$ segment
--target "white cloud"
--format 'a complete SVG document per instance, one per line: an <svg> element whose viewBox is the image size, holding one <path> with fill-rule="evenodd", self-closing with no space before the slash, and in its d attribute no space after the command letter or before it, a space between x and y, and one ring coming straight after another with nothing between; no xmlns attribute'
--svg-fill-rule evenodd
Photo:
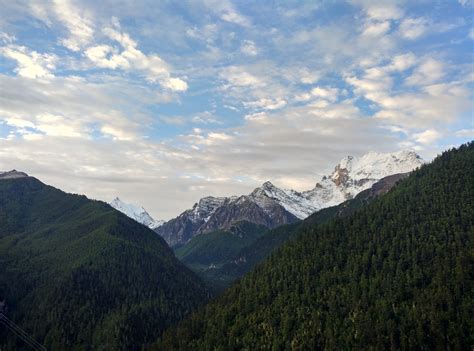
<svg viewBox="0 0 474 351"><path fill-rule="evenodd" d="M412 40L416 39L420 37L426 33L428 29L428 21L422 17L417 18L407 18L402 21L399 27L399 29L401 36L407 39Z"/></svg>
<svg viewBox="0 0 474 351"><path fill-rule="evenodd" d="M397 5L396 1L384 0L351 0L350 2L362 8L366 14L369 19L381 21L388 20L395 20L400 19L403 15L403 10Z"/></svg>
<svg viewBox="0 0 474 351"><path fill-rule="evenodd" d="M16 40L15 36L9 34L4 32L0 32L0 42L2 42L6 44L8 44L12 43Z"/></svg>
<svg viewBox="0 0 474 351"><path fill-rule="evenodd" d="M368 21L364 27L363 30L362 35L367 36L373 37L377 37L383 35L389 31L390 29L390 21L380 21L382 22L376 21Z"/></svg>
<svg viewBox="0 0 474 351"><path fill-rule="evenodd" d="M339 91L337 88L330 88L316 87L311 90L311 95L320 98L325 99L332 102L336 101L338 97Z"/></svg>
<svg viewBox="0 0 474 351"><path fill-rule="evenodd" d="M474 28L471 28L469 32L468 37L472 40L474 40Z"/></svg>
<svg viewBox="0 0 474 351"><path fill-rule="evenodd" d="M406 79L406 83L412 85L427 85L440 80L444 75L444 67L443 63L430 57L423 60L420 64L415 70L411 76Z"/></svg>
<svg viewBox="0 0 474 351"><path fill-rule="evenodd" d="M272 99L263 98L255 101L245 102L243 102L244 106L248 108L254 108L268 110L275 110L283 108L287 104L287 100L281 99L282 98Z"/></svg>
<svg viewBox="0 0 474 351"><path fill-rule="evenodd" d="M121 52L118 48L107 45L98 45L90 47L85 50L86 57L98 67L111 69L136 70L144 72L147 79L151 82L157 82L165 88L170 90L179 92L186 91L188 87L187 83L180 78L171 77L170 69L167 63L157 55L154 54L146 55L137 48L137 43L126 33L120 32L120 26L115 19L113 28L107 27L103 29L104 34L111 39L119 43L122 49Z"/></svg>
<svg viewBox="0 0 474 351"><path fill-rule="evenodd" d="M69 32L69 37L61 40L62 45L73 51L79 51L92 41L94 32L92 20L90 19L88 14L83 10L75 6L68 0L55 0L54 3L53 9L58 19L65 25Z"/></svg>
<svg viewBox="0 0 474 351"><path fill-rule="evenodd" d="M254 42L250 40L244 40L244 41L240 49L243 54L250 56L255 56L257 55L259 51L255 43L256 42Z"/></svg>
<svg viewBox="0 0 474 351"><path fill-rule="evenodd" d="M0 54L17 62L17 67L15 70L20 76L28 78L34 78L53 77L53 73L51 71L55 69L55 66L58 59L55 55L49 54L41 54L33 50L30 50L24 46L14 45L8 45L0 48Z"/></svg>
<svg viewBox="0 0 474 351"><path fill-rule="evenodd" d="M117 128L116 126L108 124L106 124L101 127L101 132L112 137L113 139L118 140L124 140L126 141L133 140L135 136L134 134L127 131L121 128Z"/></svg>
<svg viewBox="0 0 474 351"><path fill-rule="evenodd" d="M461 5L465 7L469 7L474 6L474 0L458 0L458 1Z"/></svg>
<svg viewBox="0 0 474 351"><path fill-rule="evenodd" d="M409 68L411 68L417 61L417 59L415 55L411 53L406 53L408 54L403 54L395 56L392 61L389 67L391 69L402 72Z"/></svg>
<svg viewBox="0 0 474 351"><path fill-rule="evenodd" d="M204 2L208 9L218 15L222 20L227 22L236 24L245 27L251 26L250 20L245 16L240 13L230 1L226 0L205 0Z"/></svg>
<svg viewBox="0 0 474 351"><path fill-rule="evenodd" d="M419 133L413 134L413 139L417 142L421 144L428 145L432 144L432 143L441 138L442 134L437 131L433 129L428 129L423 132Z"/></svg>
<svg viewBox="0 0 474 351"><path fill-rule="evenodd" d="M225 69L220 73L220 77L228 82L232 85L237 86L249 86L262 85L262 82L258 78L251 74L245 71L243 68L235 66L230 66Z"/></svg>

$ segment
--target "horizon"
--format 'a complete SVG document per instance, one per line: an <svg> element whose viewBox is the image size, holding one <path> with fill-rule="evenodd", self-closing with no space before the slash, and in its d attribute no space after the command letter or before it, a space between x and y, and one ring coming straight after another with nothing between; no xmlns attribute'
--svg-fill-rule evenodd
<svg viewBox="0 0 474 351"><path fill-rule="evenodd" d="M439 154L432 159L427 160L421 157L417 152L407 149L403 149L389 153L380 153L372 150L360 156L346 155L337 163L332 167L329 173L316 175L317 178L311 188L303 189L297 189L283 188L275 184L271 179L267 179L256 187L245 193L241 194L210 195L208 195L197 199L193 202L189 203L187 207L169 218L164 219L162 218L156 218L146 207L141 204L128 201L128 199L124 199L117 196L110 200L90 197L85 194L72 192L73 195L86 195L90 200L101 201L111 205L113 201L117 200L126 205L136 208L140 208L150 215L155 221L161 222L166 222L177 217L185 211L191 209L198 204L200 200L207 197L228 198L235 196L239 197L240 196L247 195L268 183L269 183L276 187L285 191L287 190L306 191L312 190L317 184L325 178L331 176L331 172L334 172L336 167L347 158L355 159L357 161L366 156L374 153L379 155L383 155L404 152L414 152L419 157L420 157L423 164L431 163ZM13 169L8 171L0 170L0 175L2 174L14 172L26 174L26 176L34 178L49 186L56 187L54 184L50 184L35 176L23 170ZM64 189L58 188L58 189L67 192ZM441 152L447 151L445 149ZM459 147L459 145L454 147Z"/></svg>
<svg viewBox="0 0 474 351"><path fill-rule="evenodd" d="M203 197L246 194L267 180L280 187L298 190L309 189L347 155L359 157L370 151L385 153L407 149L417 152L427 163L442 151L473 139L473 1L462 0L448 3L358 0L310 3L260 3L245 7L238 2L205 0L201 2L157 3L151 1L95 2L88 1L25 2L3 2L0 26L0 169L16 169L62 190L109 202L116 197L143 208L156 220L173 218Z"/></svg>

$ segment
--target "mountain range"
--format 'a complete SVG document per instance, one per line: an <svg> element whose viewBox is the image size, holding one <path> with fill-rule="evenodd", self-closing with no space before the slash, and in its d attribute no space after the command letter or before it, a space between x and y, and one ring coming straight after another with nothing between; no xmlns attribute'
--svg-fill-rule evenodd
<svg viewBox="0 0 474 351"><path fill-rule="evenodd" d="M68 194L20 171L0 172L0 349L5 350L25 350L32 345L35 349L68 350L229 350L411 349L471 349L474 342L472 316L474 309L473 244L474 142L446 152L427 165L414 153L370 154L360 158L345 158L309 192L300 192L278 189L268 182L245 196L222 198L207 197L183 214L194 216L199 227L188 241L171 249L157 233L128 216L146 212L143 208L116 203L127 215L104 202L91 200L82 195ZM297 201L291 203L281 192L295 199L304 197L319 209L304 219L296 216ZM310 196L323 188L333 197Z"/></svg>
<svg viewBox="0 0 474 351"><path fill-rule="evenodd" d="M384 194L364 205L355 204L356 208L347 215L333 217L345 208L339 207L316 212L313 223L308 222L294 231L290 240L271 252L263 262L255 267L217 298L164 333L154 346L157 350L470 350L474 344L474 258L473 254L474 234L474 142L443 153L430 164L422 166L385 193L384 187L373 189L375 196L380 189Z"/></svg>
<svg viewBox="0 0 474 351"><path fill-rule="evenodd" d="M313 189L301 192L289 189L281 189L267 181L247 195L227 197L205 197L201 199L190 209L185 211L175 218L168 221L155 229L158 234L163 237L170 246L177 247L185 244L197 235L214 231L227 229L236 222L245 221L263 226L270 229L286 224L295 223L317 211L324 208L337 205L353 197L362 191L368 189L379 180L390 175L409 172L421 166L424 162L415 152L404 150L392 153L384 153L370 152L359 158L351 156L344 157L336 166L331 174L323 177L315 185Z"/></svg>

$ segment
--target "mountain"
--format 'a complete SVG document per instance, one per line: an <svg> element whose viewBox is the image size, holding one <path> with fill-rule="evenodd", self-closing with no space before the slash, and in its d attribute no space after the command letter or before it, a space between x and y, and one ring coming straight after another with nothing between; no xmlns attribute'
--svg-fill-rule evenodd
<svg viewBox="0 0 474 351"><path fill-rule="evenodd" d="M335 218L348 216L356 210L370 203L377 197L386 193L401 180L409 176L409 172L385 177L373 184L371 188L361 192L352 199L346 201L341 204L323 209L313 214L301 222L285 225L269 230L264 227L247 224L239 226L239 237L228 231L218 231L195 236L189 242L175 250L176 256L191 269L207 282L209 286L218 291L227 287L234 281L240 278L268 256L272 252L290 240L294 239L298 232L314 225L324 223Z"/></svg>
<svg viewBox="0 0 474 351"><path fill-rule="evenodd" d="M151 229L155 229L162 225L165 222L162 220L157 220L153 219L145 209L141 207L131 204L124 202L117 197L109 203L112 207L128 216L129 217L146 226Z"/></svg>
<svg viewBox="0 0 474 351"><path fill-rule="evenodd" d="M201 280L178 260L162 238L152 231L103 202L90 200L83 196L68 194L25 175L21 177L0 177L0 307L6 316L49 350L140 350L142 346L157 338L164 329L182 318L208 299L208 292ZM24 350L26 346L11 330L1 327L0 332L0 350Z"/></svg>
<svg viewBox="0 0 474 351"><path fill-rule="evenodd" d="M296 222L298 219L287 211L280 205L265 197L258 198L258 194L253 194L227 198L206 197L202 199L194 205L193 209L187 210L177 217L165 223L154 231L165 239L170 246L178 247L186 243L195 236L199 234L228 229L237 222L245 221L270 228L273 228L283 224Z"/></svg>
<svg viewBox="0 0 474 351"><path fill-rule="evenodd" d="M10 171L0 172L0 179L7 179L24 178L29 176L26 173L17 171L16 170L12 170Z"/></svg>
<svg viewBox="0 0 474 351"><path fill-rule="evenodd" d="M235 196L228 198L205 197L188 210L157 228L156 232L164 238L170 246L181 246L197 235L218 230L224 230L234 223L241 221L246 221L265 226L270 229L283 225L296 222L323 208L337 205L353 197L362 191L368 189L379 180L390 175L409 172L421 166L424 162L416 153L409 151L400 151L393 153L382 153L370 152L359 158L348 156L341 160L332 174L325 176L310 190L302 192L291 190L280 189L268 181L253 191L249 195Z"/></svg>
<svg viewBox="0 0 474 351"><path fill-rule="evenodd" d="M267 197L274 200L288 211L300 219L304 219L313 213L321 209L339 204L346 200L350 199L362 191L368 189L379 180L390 175L406 173L411 171L421 166L424 162L416 153L409 151L400 151L393 153L382 153L370 152L359 158L348 156L343 158L335 168L332 174L325 176L317 183L313 189L303 192L299 192L292 190L283 190L273 186L270 182L265 183L261 189Z"/></svg>
<svg viewBox="0 0 474 351"><path fill-rule="evenodd" d="M474 343L474 325L472 315L474 308L474 201L474 142L444 153L428 165L422 167L389 191L348 216L305 228L298 232L295 238L274 252L261 264L231 287L218 298L165 333L156 345L157 349L188 350L248 349L297 350L349 349L362 350L414 349L423 350L469 350Z"/></svg>

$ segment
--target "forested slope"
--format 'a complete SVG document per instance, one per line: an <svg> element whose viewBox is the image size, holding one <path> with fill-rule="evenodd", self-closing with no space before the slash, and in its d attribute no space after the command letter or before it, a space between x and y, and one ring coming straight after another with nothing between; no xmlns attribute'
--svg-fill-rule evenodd
<svg viewBox="0 0 474 351"><path fill-rule="evenodd" d="M102 202L92 201L83 196L68 194L44 184L32 177L17 179L0 179L0 300L5 302L4 313L36 340L51 350L140 350L140 346L156 339L165 328L179 320L207 299L208 294L200 280L177 260L165 242L152 231ZM0 349L5 350L29 349L13 333L2 326L0 330Z"/></svg>
<svg viewBox="0 0 474 351"><path fill-rule="evenodd" d="M165 333L155 348L166 350L287 350L348 349L371 350L393 349L462 350L473 348L474 320L474 245L474 143L444 153L430 164L415 172L385 195L347 217L302 230L297 238L271 254L268 259L234 285L218 299Z"/></svg>

